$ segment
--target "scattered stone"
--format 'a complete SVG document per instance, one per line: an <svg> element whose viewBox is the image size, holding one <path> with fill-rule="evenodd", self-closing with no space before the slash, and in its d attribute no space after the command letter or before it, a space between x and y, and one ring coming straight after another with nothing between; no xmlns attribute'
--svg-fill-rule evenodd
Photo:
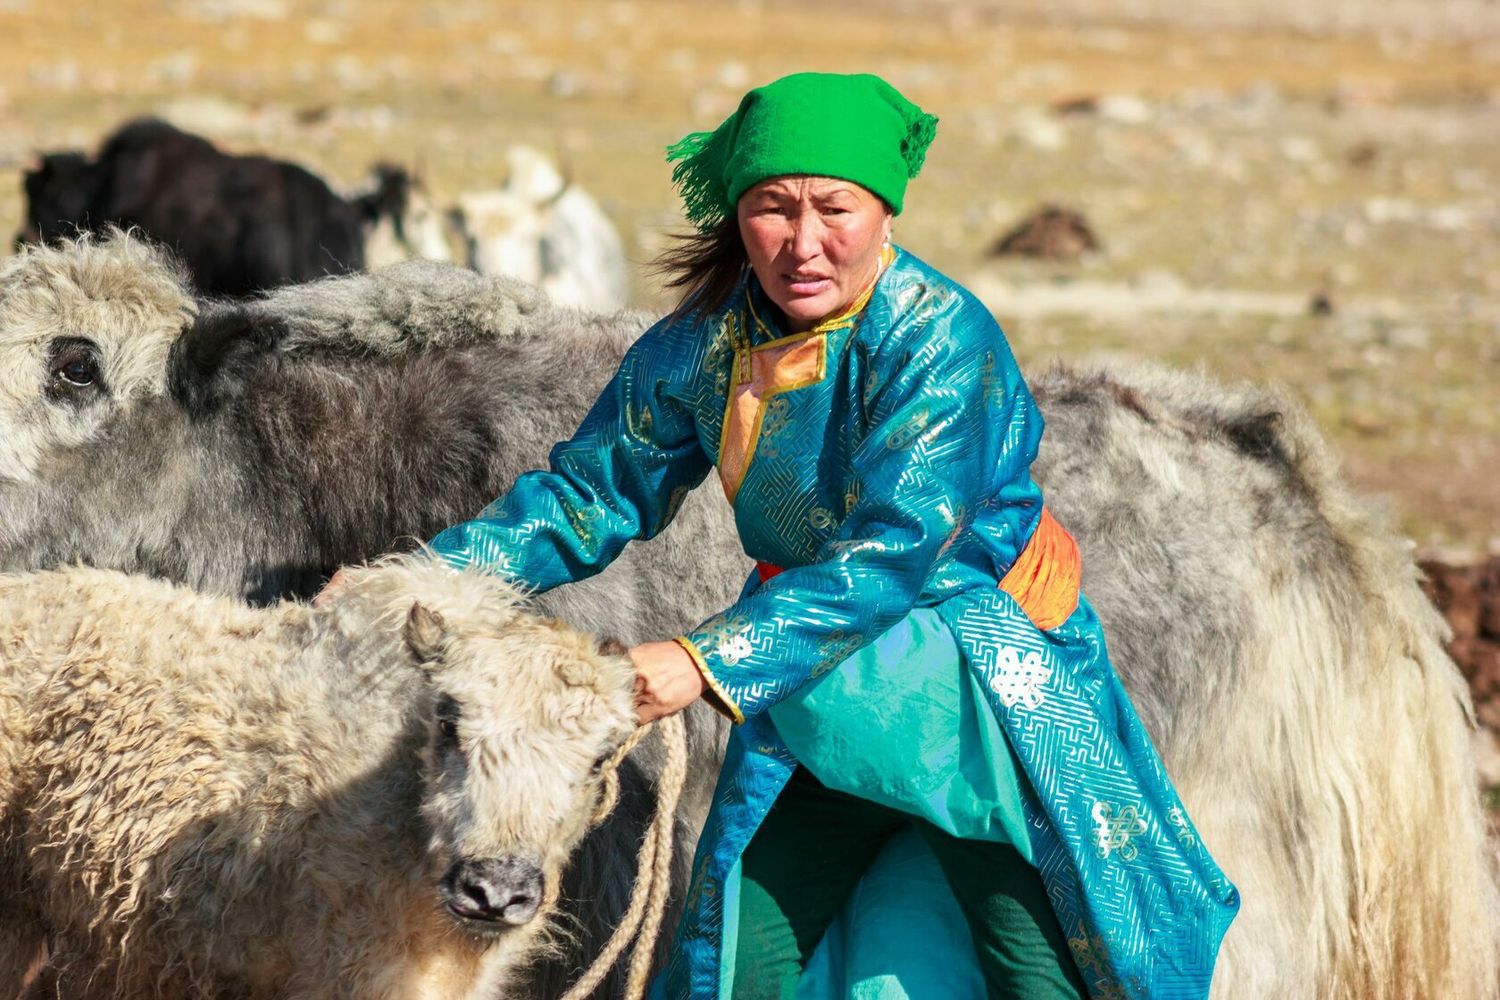
<svg viewBox="0 0 1500 1000"><path fill-rule="evenodd" d="M1325 317L1332 316L1336 311L1334 302L1331 293L1325 290L1321 290L1314 293L1309 301L1308 314L1315 317Z"/></svg>
<svg viewBox="0 0 1500 1000"><path fill-rule="evenodd" d="M1046 205L1031 216L1021 222L994 245L991 252L997 256L1025 256L1055 260L1072 260L1087 252L1100 250L1100 244L1091 226L1083 215L1070 209L1053 205Z"/></svg>
<svg viewBox="0 0 1500 1000"><path fill-rule="evenodd" d="M293 113L293 119L298 126L308 127L327 123L332 115L334 110L333 105L326 103L297 108Z"/></svg>
<svg viewBox="0 0 1500 1000"><path fill-rule="evenodd" d="M356 55L347 52L334 60L331 67L332 77L342 87L353 90L367 90L373 87L378 81L371 69Z"/></svg>
<svg viewBox="0 0 1500 1000"><path fill-rule="evenodd" d="M1157 267L1146 270L1136 277L1132 284L1134 288L1151 296L1163 299L1179 298L1188 292L1189 287L1179 274L1169 269Z"/></svg>
<svg viewBox="0 0 1500 1000"><path fill-rule="evenodd" d="M1433 207L1426 212L1424 221L1434 229L1447 232L1457 232L1470 229L1475 223L1474 212L1466 205L1450 204Z"/></svg>
<svg viewBox="0 0 1500 1000"><path fill-rule="evenodd" d="M1058 99L1049 106L1052 112L1060 116L1084 116L1096 114L1099 109L1099 98L1095 95L1086 95Z"/></svg>
<svg viewBox="0 0 1500 1000"><path fill-rule="evenodd" d="M715 75L715 82L718 86L741 92L748 87L751 81L751 72L749 67L745 62L738 60L729 60L720 65Z"/></svg>
<svg viewBox="0 0 1500 1000"><path fill-rule="evenodd" d="M82 80L81 68L76 60L66 58L57 61L34 64L28 69L28 78L31 84L41 88L67 92L76 91Z"/></svg>
<svg viewBox="0 0 1500 1000"><path fill-rule="evenodd" d="M506 32L498 32L490 35L486 41L487 50L495 54L505 56L514 56L520 54L525 48L525 43L519 35Z"/></svg>
<svg viewBox="0 0 1500 1000"><path fill-rule="evenodd" d="M1367 169L1374 165L1380 154L1380 147L1374 141L1364 141L1351 148L1346 155L1346 162L1352 167L1360 169Z"/></svg>
<svg viewBox="0 0 1500 1000"><path fill-rule="evenodd" d="M344 41L347 36L347 27L339 22L326 18L317 18L307 22L303 27L304 36L309 43L320 45L335 45Z"/></svg>
<svg viewBox="0 0 1500 1000"><path fill-rule="evenodd" d="M288 15L288 0L177 0L173 7L179 15L196 20L214 22L224 22L247 18L263 20L284 20Z"/></svg>
<svg viewBox="0 0 1500 1000"><path fill-rule="evenodd" d="M182 49L155 60L147 66L146 76L154 82L175 87L181 87L191 82L197 75L199 63L197 53L189 49Z"/></svg>
<svg viewBox="0 0 1500 1000"><path fill-rule="evenodd" d="M1107 95L1098 101L1098 113L1102 119L1121 124L1137 125L1149 123L1154 117L1153 109L1144 99L1131 95Z"/></svg>
<svg viewBox="0 0 1500 1000"><path fill-rule="evenodd" d="M1347 412L1343 417L1342 423L1351 430L1365 437L1378 437L1388 434L1392 429L1390 421L1372 410L1364 408L1354 408Z"/></svg>
<svg viewBox="0 0 1500 1000"><path fill-rule="evenodd" d="M212 136L226 136L243 135L262 131L264 115L259 109L211 95L184 96L157 106L155 114L185 131Z"/></svg>
<svg viewBox="0 0 1500 1000"><path fill-rule="evenodd" d="M1013 133L1024 145L1043 152L1055 152L1060 150L1067 144L1067 132L1057 121L1033 109L1029 109L1020 114L1014 122Z"/></svg>
<svg viewBox="0 0 1500 1000"><path fill-rule="evenodd" d="M546 83L547 93L552 96L562 98L570 98L578 95L581 90L580 82L575 75L566 71L558 71L551 74Z"/></svg>
<svg viewBox="0 0 1500 1000"><path fill-rule="evenodd" d="M1429 331L1424 327L1413 325L1395 327L1386 335L1386 341L1391 347L1409 350L1426 350L1430 348L1432 339Z"/></svg>
<svg viewBox="0 0 1500 1000"><path fill-rule="evenodd" d="M1378 196L1367 200L1363 207L1364 218L1372 224L1411 223L1418 221L1421 214L1419 206L1409 199Z"/></svg>
<svg viewBox="0 0 1500 1000"><path fill-rule="evenodd" d="M1281 138L1279 145L1279 151L1282 157L1291 162L1305 164L1314 162L1320 159L1321 153L1317 143L1309 137L1302 135L1289 135Z"/></svg>

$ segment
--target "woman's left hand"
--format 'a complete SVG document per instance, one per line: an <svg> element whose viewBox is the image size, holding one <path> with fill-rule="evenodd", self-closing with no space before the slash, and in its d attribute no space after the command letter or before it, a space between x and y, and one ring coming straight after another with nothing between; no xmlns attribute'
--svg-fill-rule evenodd
<svg viewBox="0 0 1500 1000"><path fill-rule="evenodd" d="M635 667L636 675L635 687L638 722L642 725L682 710L703 695L707 685L691 656L678 643L670 641L640 643L629 650L629 655Z"/></svg>

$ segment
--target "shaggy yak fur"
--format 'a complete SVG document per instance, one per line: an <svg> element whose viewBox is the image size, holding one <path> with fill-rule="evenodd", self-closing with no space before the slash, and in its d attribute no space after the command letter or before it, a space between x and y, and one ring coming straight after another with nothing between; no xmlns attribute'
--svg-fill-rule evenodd
<svg viewBox="0 0 1500 1000"><path fill-rule="evenodd" d="M493 998L511 969L545 944L560 870L600 805L602 764L634 729L633 669L618 643L609 649L558 622L522 612L518 592L491 575L418 555L350 571L347 585L320 609L288 602L261 609L149 578L85 568L0 576L0 997L16 997L27 959L45 932L53 950L50 987L64 997L280 998Z"/></svg>
<svg viewBox="0 0 1500 1000"><path fill-rule="evenodd" d="M76 153L46 153L38 166L23 177L28 213L17 242L40 242L110 226L137 226L173 249L190 268L195 285L207 295L238 295L364 267L365 231L377 221L379 211L399 208L380 190L363 199L345 200L322 180L298 165L261 156L236 156L219 151L208 141L155 119L140 119L126 123L106 139L94 161Z"/></svg>
<svg viewBox="0 0 1500 1000"><path fill-rule="evenodd" d="M1216 998L1492 997L1496 991L1497 918L1491 849L1477 795L1467 690L1441 646L1445 626L1420 595L1411 558L1389 527L1347 494L1314 429L1289 401L1255 388L1225 388L1198 376L1133 369L1049 372L1032 383L1050 425L1035 470L1051 506L1085 552L1085 588L1105 625L1113 657L1211 850L1243 892L1243 909L1226 938L1213 989ZM193 311L166 268L129 239L27 252L0 271L0 450L0 495L0 568L37 568L82 560L259 598L311 590L328 570L473 513L574 427L647 318L626 314L597 320L543 306L526 290L437 265L415 264L283 290L259 302ZM630 642L672 634L729 603L746 567L722 500L700 489L660 538L633 546L603 575L541 597L548 612ZM575 884L617 894L585 909L585 940L621 909L631 850L606 831L587 840L574 869L593 873ZM688 854L714 771L718 726L696 715L697 799L687 798L679 851ZM83 339L91 345L99 377L81 389L56 361Z"/></svg>
<svg viewBox="0 0 1500 1000"><path fill-rule="evenodd" d="M415 544L484 507L520 472L545 464L548 446L570 434L645 321L635 314L593 318L551 307L532 287L418 260L381 272L283 289L264 301L240 306L197 305L166 258L135 238L117 236L23 249L0 266L0 572L81 563L153 575L257 602L314 594L337 567ZM689 498L664 536L632 546L602 575L536 598L537 610L630 643L677 634L730 604L749 569L721 497L705 490ZM621 768L621 804L585 841L566 873L563 909L575 939L538 963L536 996L558 995L584 959L598 952L625 908L663 757L656 740L647 740ZM711 764L695 769L683 796L674 867L681 888L714 781ZM694 706L686 718L693 760L716 760L725 729L707 706Z"/></svg>

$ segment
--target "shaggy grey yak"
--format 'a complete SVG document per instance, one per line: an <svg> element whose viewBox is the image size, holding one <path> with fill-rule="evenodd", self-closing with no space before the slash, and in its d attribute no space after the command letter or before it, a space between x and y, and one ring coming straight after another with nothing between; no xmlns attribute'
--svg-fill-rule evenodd
<svg viewBox="0 0 1500 1000"><path fill-rule="evenodd" d="M1315 431L1288 401L1256 389L1220 387L1198 376L1136 370L1050 372L1032 383L1050 425L1035 470L1057 515L1085 552L1085 588L1105 625L1114 660L1203 835L1244 897L1217 968L1215 997L1493 997L1496 991L1497 920L1491 849L1477 797L1467 690L1441 645L1446 629L1419 592L1413 562L1392 530L1347 494ZM0 473L0 568L38 567L82 559L251 596L310 590L328 569L473 512L575 425L645 317L593 320L540 306L522 290L428 264L285 289L256 304L206 308L195 325L169 271L139 245L118 241L31 253L0 269L0 441ZM632 547L601 577L543 596L549 612L628 640L662 637L728 602L745 569L721 500L701 489L659 539ZM622 885L630 871L589 838L580 863L612 874L577 884ZM714 725L695 722L699 810L715 761ZM621 897L586 913L619 913Z"/></svg>
<svg viewBox="0 0 1500 1000"><path fill-rule="evenodd" d="M486 1000L502 990L508 973L546 944L560 870L600 808L605 765L635 728L632 666L620 645L602 649L595 638L521 610L522 595L489 573L454 570L436 558L406 556L350 571L347 586L320 608L289 602L258 609L159 580L84 567L0 577L0 997L17 997L27 962L46 932L53 951L48 991L75 1000L111 997L396 1000Z"/></svg>
<svg viewBox="0 0 1500 1000"><path fill-rule="evenodd" d="M404 547L476 512L521 472L544 463L550 443L569 435L644 321L634 314L597 318L553 308L530 286L419 260L347 280L287 288L260 304L198 307L168 259L137 239L121 236L26 248L0 265L0 572L84 563L162 577L256 602L313 594L336 567ZM633 546L603 575L537 598L537 609L629 643L679 633L731 603L748 568L721 497L699 490L662 538ZM596 954L624 909L662 755L649 740L621 768L621 805L585 842L567 873L563 908L576 936L540 963L537 994L557 995L585 956ZM713 772L699 768L684 795L675 867L683 882L712 786ZM686 719L694 759L716 759L724 730L711 710L697 706Z"/></svg>

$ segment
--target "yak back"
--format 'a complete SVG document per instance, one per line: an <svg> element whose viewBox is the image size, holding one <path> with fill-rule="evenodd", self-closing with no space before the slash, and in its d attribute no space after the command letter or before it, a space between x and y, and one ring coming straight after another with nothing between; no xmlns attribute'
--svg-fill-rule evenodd
<svg viewBox="0 0 1500 1000"><path fill-rule="evenodd" d="M364 209L339 197L323 181L298 165L257 155L239 156L223 153L206 140L153 118L129 122L105 141L96 160L85 171L72 161L54 163L47 177L36 182L37 192L47 189L47 197L29 209L39 239L110 226L136 227L177 254L191 271L196 288L206 294L235 296L363 267Z"/></svg>
<svg viewBox="0 0 1500 1000"><path fill-rule="evenodd" d="M413 261L377 273L330 279L247 302L205 303L195 324L174 345L169 362L169 392L191 421L229 428L266 511L296 516L329 568L410 546L475 513L501 493L519 473L545 465L550 446L569 437L646 323L643 315L588 316L552 307L528 286L433 262ZM315 574L292 584L298 592L317 583Z"/></svg>

